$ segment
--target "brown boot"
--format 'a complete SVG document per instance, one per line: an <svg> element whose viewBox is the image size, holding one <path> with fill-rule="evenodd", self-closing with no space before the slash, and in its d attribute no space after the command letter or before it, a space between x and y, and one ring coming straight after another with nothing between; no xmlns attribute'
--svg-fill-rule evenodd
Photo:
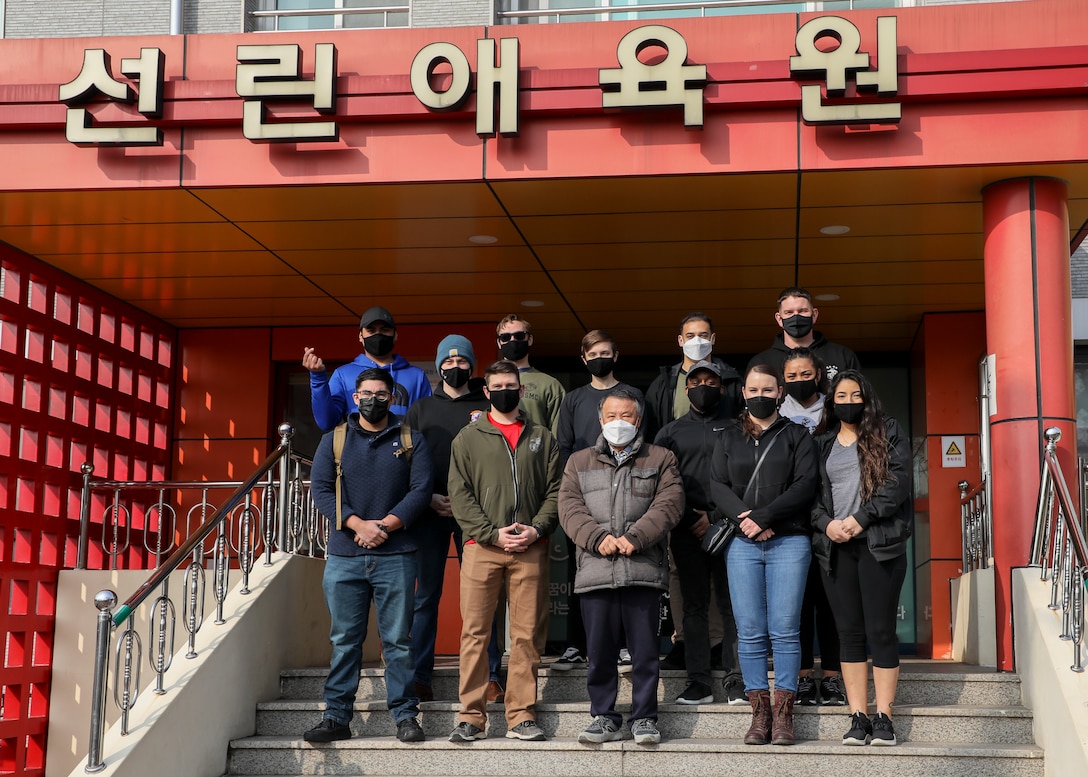
<svg viewBox="0 0 1088 777"><path fill-rule="evenodd" d="M773 719L773 725L771 733L771 743L777 745L791 745L795 743L795 739L793 727L793 710L796 697L795 692L784 690L775 690L774 696Z"/></svg>
<svg viewBox="0 0 1088 777"><path fill-rule="evenodd" d="M748 697L752 710L752 720L751 725L744 739L744 743L750 745L764 745L770 741L770 733L772 722L772 715L770 703L770 692L766 690L748 691Z"/></svg>

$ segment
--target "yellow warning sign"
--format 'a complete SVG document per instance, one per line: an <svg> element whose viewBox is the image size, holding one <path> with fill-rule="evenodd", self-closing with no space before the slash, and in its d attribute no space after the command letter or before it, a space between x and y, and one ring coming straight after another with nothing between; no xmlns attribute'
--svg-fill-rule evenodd
<svg viewBox="0 0 1088 777"><path fill-rule="evenodd" d="M963 453L955 441L953 440L946 451L945 455L950 456L959 456Z"/></svg>
<svg viewBox="0 0 1088 777"><path fill-rule="evenodd" d="M966 467L965 444L966 439L964 435L950 435L941 437L942 463L942 467L949 468L962 468Z"/></svg>

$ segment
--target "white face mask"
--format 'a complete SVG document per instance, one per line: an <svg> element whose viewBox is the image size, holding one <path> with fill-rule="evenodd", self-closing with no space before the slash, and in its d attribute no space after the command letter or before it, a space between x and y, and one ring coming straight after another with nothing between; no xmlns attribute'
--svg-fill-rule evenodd
<svg viewBox="0 0 1088 777"><path fill-rule="evenodd" d="M613 445L620 446L625 446L633 440L637 434L639 428L630 423L620 419L608 422L602 426L602 433L607 442Z"/></svg>
<svg viewBox="0 0 1088 777"><path fill-rule="evenodd" d="M695 337L685 342L683 346L683 353L690 359L694 361L700 361L707 358L711 353L713 346L712 341L699 337Z"/></svg>

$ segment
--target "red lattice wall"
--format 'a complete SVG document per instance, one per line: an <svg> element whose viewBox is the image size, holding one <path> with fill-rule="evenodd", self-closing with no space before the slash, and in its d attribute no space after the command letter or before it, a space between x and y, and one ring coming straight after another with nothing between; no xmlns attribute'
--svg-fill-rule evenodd
<svg viewBox="0 0 1088 777"><path fill-rule="evenodd" d="M118 479L165 478L169 465L176 343L174 329L89 286L0 243L0 633L6 635L0 672L0 774L43 775L58 569L75 566L82 464L93 463L95 477ZM101 515L94 515L88 567L102 568L110 563L101 548ZM132 547L117 559L120 568L147 567L147 554L134 531Z"/></svg>

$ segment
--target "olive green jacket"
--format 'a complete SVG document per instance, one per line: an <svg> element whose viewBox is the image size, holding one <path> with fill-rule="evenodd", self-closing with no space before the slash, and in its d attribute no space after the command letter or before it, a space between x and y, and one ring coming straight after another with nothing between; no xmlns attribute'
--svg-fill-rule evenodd
<svg viewBox="0 0 1088 777"><path fill-rule="evenodd" d="M464 542L470 539L482 544L496 544L500 527L516 523L534 526L542 537L549 535L555 530L558 520L557 497L562 474L557 440L548 429L530 421L522 410L518 416L525 424L513 452L502 434L485 415L461 430L452 442L448 489L453 515L462 529Z"/></svg>

